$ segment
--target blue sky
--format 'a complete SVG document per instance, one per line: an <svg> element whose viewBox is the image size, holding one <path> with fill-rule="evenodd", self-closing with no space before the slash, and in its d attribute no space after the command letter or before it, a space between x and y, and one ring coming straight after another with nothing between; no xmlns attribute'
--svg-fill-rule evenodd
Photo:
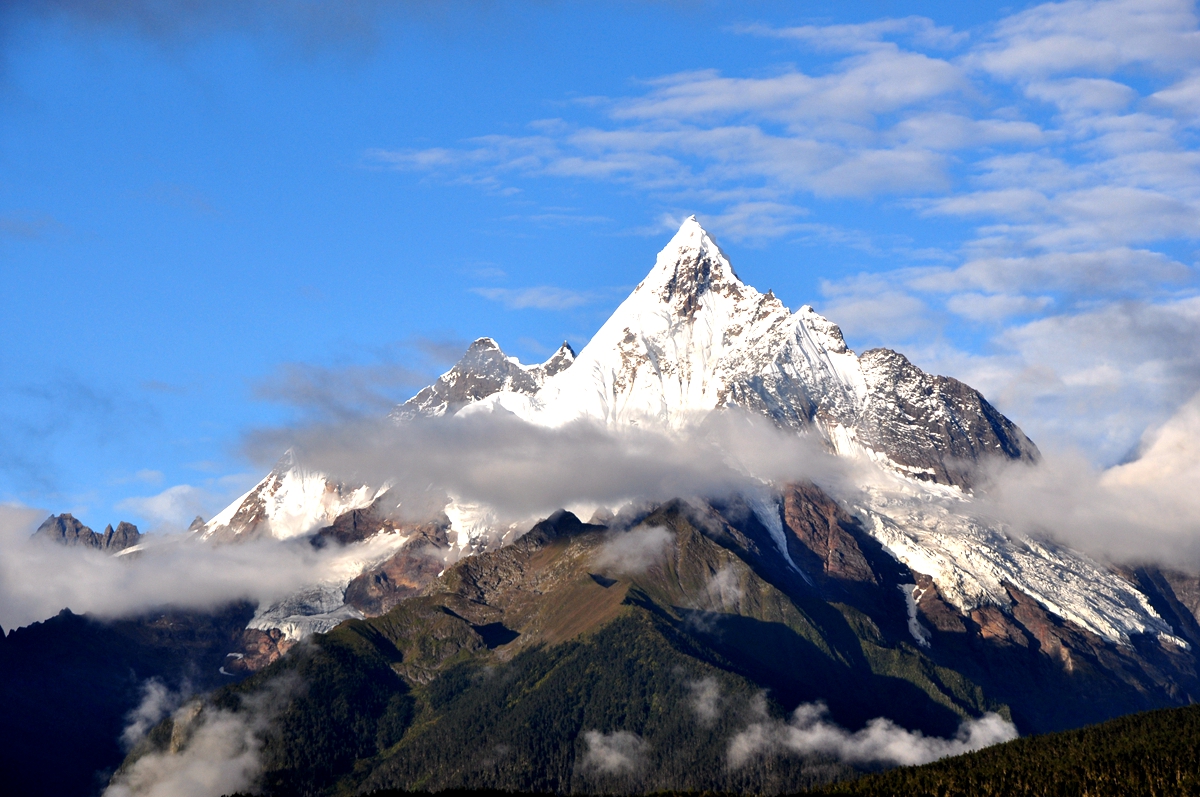
<svg viewBox="0 0 1200 797"><path fill-rule="evenodd" d="M455 3L207 3L131 0L96 7L82 0L28 0L0 13L0 500L75 513L94 526L129 518L149 527L210 515L263 472L240 452L253 429L331 415L383 411L436 377L475 336L490 335L525 362L544 358L565 338L579 349L644 273L680 218L695 212L723 244L742 279L796 307L809 302L842 326L854 349L885 345L980 388L1044 446L1076 448L1099 466L1119 461L1200 388L1200 301L1195 267L1200 226L1200 37L1195 3L1158 0L1016 4L999 9L959 3Z"/></svg>

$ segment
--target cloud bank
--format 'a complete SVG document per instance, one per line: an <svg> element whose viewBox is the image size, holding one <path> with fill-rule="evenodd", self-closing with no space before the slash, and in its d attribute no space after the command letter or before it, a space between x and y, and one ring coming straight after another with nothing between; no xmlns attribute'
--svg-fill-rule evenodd
<svg viewBox="0 0 1200 797"><path fill-rule="evenodd" d="M1106 470L1098 470L1079 454L1053 453L1036 467L999 467L977 502L984 515L1027 536L1049 536L1100 558L1135 564L1152 563L1187 570L1200 569L1200 495L1195 488L1200 482L1200 394L1196 395L1162 426L1146 433L1138 459Z"/></svg>
<svg viewBox="0 0 1200 797"><path fill-rule="evenodd" d="M261 431L247 441L247 453L264 463L273 461L281 451L291 448L306 466L350 484L392 485L390 492L407 518L424 519L441 510L448 495L463 502L488 506L502 523L546 516L563 507L619 507L630 501L663 501L681 497L725 495L772 481L808 478L823 484L845 478L851 464L830 455L816 438L782 432L761 419L730 412L711 415L700 428L679 432L639 427L612 429L583 420L554 429L531 424L503 411L423 419L399 425L385 419Z"/></svg>

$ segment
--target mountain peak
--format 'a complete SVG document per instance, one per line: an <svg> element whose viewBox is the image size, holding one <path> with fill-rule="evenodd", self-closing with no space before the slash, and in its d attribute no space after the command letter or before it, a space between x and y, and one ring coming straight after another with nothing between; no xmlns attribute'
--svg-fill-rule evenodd
<svg viewBox="0 0 1200 797"><path fill-rule="evenodd" d="M487 336L478 338L470 344L467 350L467 354L487 351L494 351L503 353L498 343L492 338Z"/></svg>
<svg viewBox="0 0 1200 797"><path fill-rule="evenodd" d="M665 303L670 304L677 313L689 317L695 313L705 293L717 293L740 299L746 287L737 276L725 255L712 237L693 215L685 219L676 233L660 253L652 270L634 292L654 294Z"/></svg>

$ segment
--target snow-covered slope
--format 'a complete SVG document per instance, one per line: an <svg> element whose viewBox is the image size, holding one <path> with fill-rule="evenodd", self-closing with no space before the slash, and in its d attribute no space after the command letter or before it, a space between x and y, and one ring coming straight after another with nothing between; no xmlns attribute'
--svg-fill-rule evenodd
<svg viewBox="0 0 1200 797"><path fill-rule="evenodd" d="M1048 611L1114 643L1128 644L1133 635L1147 634L1186 647L1138 588L1121 576L1079 552L1048 541L1014 537L992 523L977 517L971 497L953 489L884 477L864 487L862 494L847 501L847 508L862 521L866 529L894 557L916 572L930 576L944 599L964 613L985 605L1007 606L1010 602L1006 587L1013 587L1042 604Z"/></svg>
<svg viewBox="0 0 1200 797"><path fill-rule="evenodd" d="M370 506L382 491L363 485L351 487L333 482L324 475L301 467L290 450L277 463L270 473L251 490L232 503L195 532L203 540L228 541L262 535L283 539L305 535L330 524L343 513Z"/></svg>

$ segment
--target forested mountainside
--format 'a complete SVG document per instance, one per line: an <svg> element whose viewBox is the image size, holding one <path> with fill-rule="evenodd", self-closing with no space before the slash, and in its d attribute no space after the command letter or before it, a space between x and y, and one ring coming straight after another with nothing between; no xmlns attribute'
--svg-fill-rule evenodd
<svg viewBox="0 0 1200 797"><path fill-rule="evenodd" d="M1083 794L1089 797L1125 797L1132 795L1175 797L1200 794L1200 706L1138 713L1081 729L1021 739L920 767L902 768L821 789L816 793L858 795L865 797L973 797L978 794L999 797L1064 797Z"/></svg>
<svg viewBox="0 0 1200 797"><path fill-rule="evenodd" d="M789 549L810 568L803 572L780 557L770 533L743 504L670 502L621 529L583 523L561 512L507 547L466 558L380 617L346 623L162 724L127 760L117 778L136 782L141 761L187 753L189 739L203 739L209 723L238 718L264 729L262 788L273 794L347 794L376 789L487 788L557 792L632 792L683 789L783 793L901 762L883 757L851 763L770 740L796 723L796 708L823 700L834 723L853 731L879 716L930 737L946 738L992 712L1029 733L1175 702L1174 683L1158 683L1144 674L1161 662L1130 649L1123 665L1101 660L1107 646L1068 648L1075 641L1038 611L1017 612L1002 638L942 604L929 603L917 617L928 625L928 647L914 641L899 586L913 577L812 486L796 485L790 502ZM1038 650L1036 633L1046 633L1074 658L1072 671Z"/></svg>

